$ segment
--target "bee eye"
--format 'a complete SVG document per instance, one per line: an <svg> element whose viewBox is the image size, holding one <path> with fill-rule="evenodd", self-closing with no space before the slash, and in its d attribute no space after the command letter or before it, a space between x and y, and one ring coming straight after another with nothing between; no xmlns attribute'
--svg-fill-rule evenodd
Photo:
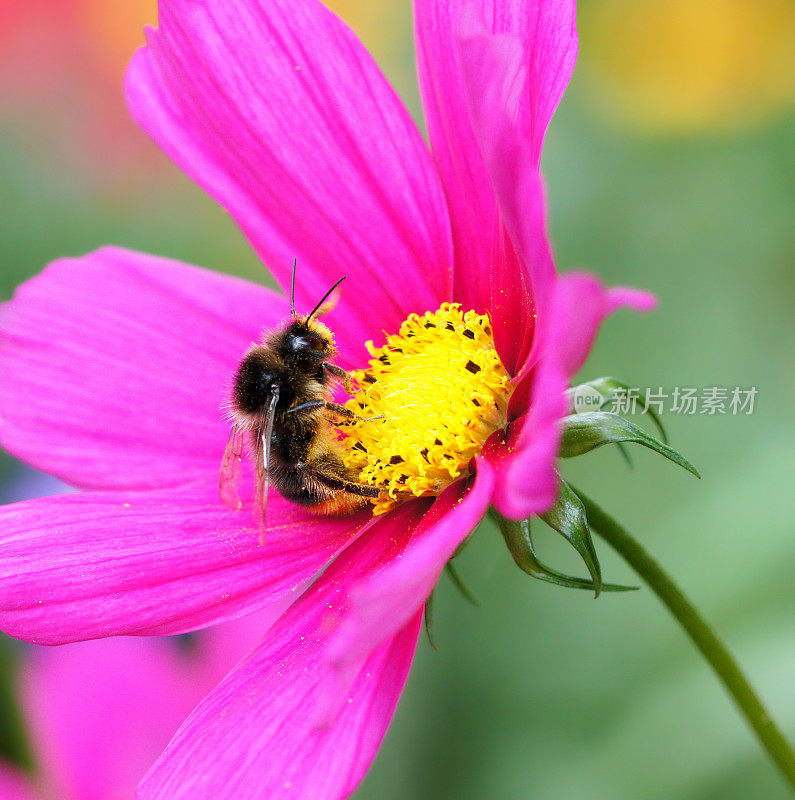
<svg viewBox="0 0 795 800"><path fill-rule="evenodd" d="M293 337L291 341L291 347L294 352L311 351L321 351L325 349L325 345L322 339L313 333L309 333L305 335Z"/></svg>

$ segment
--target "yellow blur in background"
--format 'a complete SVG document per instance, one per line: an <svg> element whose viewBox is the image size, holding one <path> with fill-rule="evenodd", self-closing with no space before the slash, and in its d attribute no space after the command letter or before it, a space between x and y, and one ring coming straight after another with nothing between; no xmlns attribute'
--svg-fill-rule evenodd
<svg viewBox="0 0 795 800"><path fill-rule="evenodd" d="M77 0L80 13L80 22L87 40L96 43L98 55L107 61L108 69L115 73L124 69L131 53L143 42L144 37L142 31L145 25L155 25L157 20L157 0L124 0L113 2L106 0Z"/></svg>
<svg viewBox="0 0 795 800"><path fill-rule="evenodd" d="M580 27L582 48L593 90L593 107L625 124L648 131L669 132L739 129L752 126L785 109L795 101L795 4L790 0L597 0L583 4Z"/></svg>

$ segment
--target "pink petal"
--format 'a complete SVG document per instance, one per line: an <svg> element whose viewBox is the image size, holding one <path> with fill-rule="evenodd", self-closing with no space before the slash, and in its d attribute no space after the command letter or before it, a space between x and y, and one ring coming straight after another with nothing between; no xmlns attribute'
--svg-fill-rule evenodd
<svg viewBox="0 0 795 800"><path fill-rule="evenodd" d="M126 633L159 634L185 632L260 609L297 589L352 540L368 518L367 511L347 518L320 518L270 492L264 546L249 502L238 512L221 506L216 482L157 492L93 493L43 499L0 507L0 627L13 636L38 643L53 644Z"/></svg>
<svg viewBox="0 0 795 800"><path fill-rule="evenodd" d="M583 365L590 351L600 326L604 319L618 309L625 306L640 312L648 312L656 307L656 299L651 293L621 287L610 289L605 288L595 276L584 273L569 273L562 278L558 287L550 334L546 347L550 347L556 354L567 377L572 377Z"/></svg>
<svg viewBox="0 0 795 800"><path fill-rule="evenodd" d="M494 166L484 161L482 136L472 125L471 100L477 98L463 71L458 40L463 15L476 18L485 34L510 35L517 43L518 66L523 78L508 96L510 119L522 130L527 159L537 169L545 131L569 79L577 55L574 0L453 0L441 3L434 0L415 0L415 18L420 82L432 150L441 176L451 212L456 262L455 297L476 308L488 309L491 292L491 267L493 263L493 233L497 219L492 170ZM502 82L504 71L484 77L484 89ZM498 118L493 121L501 136L505 129L504 120ZM491 107L494 97L483 97L484 106ZM489 112L484 110L479 116L488 120ZM509 160L504 169L515 165Z"/></svg>
<svg viewBox="0 0 795 800"><path fill-rule="evenodd" d="M4 764L0 761L0 797L3 800L37 800L37 794L35 791L30 779L22 772L9 765Z"/></svg>
<svg viewBox="0 0 795 800"><path fill-rule="evenodd" d="M194 676L193 663L173 640L117 638L103 641L82 643L59 648L36 648L28 652L24 665L21 697L24 714L48 796L78 800L101 800L134 796L135 787L192 709L212 686Z"/></svg>
<svg viewBox="0 0 795 800"><path fill-rule="evenodd" d="M245 615L223 623L206 628L196 635L195 640L197 666L205 677L208 692L212 689L260 643L267 632L273 625L304 593L312 583L311 578L295 590L269 605L262 611Z"/></svg>
<svg viewBox="0 0 795 800"><path fill-rule="evenodd" d="M529 411L513 425L507 442L503 442L494 437L484 449L483 455L493 466L497 475L493 500L493 504L503 516L513 519L525 519L544 512L553 504L557 493L556 463L562 430L561 422L568 408L564 393L568 385L568 380L555 353L546 353L533 372L530 387Z"/></svg>
<svg viewBox="0 0 795 800"><path fill-rule="evenodd" d="M605 317L620 306L627 305L641 311L651 310L655 299L647 293L624 289L605 290L595 277L583 274L567 274L557 281L549 307L548 319L540 329L536 345L536 361L529 378L529 407L524 416L513 423L507 443L491 440L483 453L497 470L494 504L503 515L513 519L524 519L547 510L554 501L557 489L555 464L562 431L561 420L569 412L565 394L570 379L583 363L589 352L599 326ZM520 386L515 395L523 394L526 387Z"/></svg>
<svg viewBox="0 0 795 800"><path fill-rule="evenodd" d="M488 508L494 488L494 472L488 461L477 459L477 477L470 489L465 480L453 484L437 499L422 520L401 555L354 587L352 595L353 604L351 613L340 626L326 657L333 666L337 684L327 699L330 703L344 695L345 687L354 679L361 661L369 652L398 631L427 600L444 566L464 539L475 529ZM385 521L397 537L401 521L397 516ZM321 707L321 715L330 716L335 712L332 704Z"/></svg>
<svg viewBox="0 0 795 800"><path fill-rule="evenodd" d="M527 368L534 343L539 322L549 313L549 298L555 282L555 269L546 232L546 205L542 182L538 173L530 173L523 176L529 179L522 188L530 191L520 191L521 201L519 221L514 217L501 217L502 245L494 256L489 309L492 320L496 347L502 362L517 382ZM518 221L520 233L533 234L529 240L523 236L513 236L510 232ZM513 183L520 179L518 175L506 176Z"/></svg>
<svg viewBox="0 0 795 800"><path fill-rule="evenodd" d="M308 311L332 282L346 274L339 310L329 318L347 326L352 339L361 343L357 357L365 358L364 341L379 336L381 329L396 330L408 312L431 309L450 295L452 262L448 217L442 191L424 143L405 108L352 32L317 0L236 0L164 0L160 5L160 30L150 33L148 46L137 53L127 75L127 97L133 116L160 146L231 213L282 286L287 287L293 258L299 259L298 309Z"/></svg>
<svg viewBox="0 0 795 800"><path fill-rule="evenodd" d="M284 299L263 287L161 258L108 248L79 259L61 259L18 289L14 299L0 307L0 443L13 454L77 486L91 488L149 488L178 485L217 473L229 430L221 409L237 362L263 327L276 325L290 313Z"/></svg>
<svg viewBox="0 0 795 800"><path fill-rule="evenodd" d="M526 56L520 37L505 34L495 35L485 29L473 12L463 16L457 52L473 127L499 208L501 223L505 227L503 256L491 259L496 265L491 281L490 309L495 326L495 340L506 367L515 375L526 364L535 335L537 317L548 313L548 300L556 276L546 229L546 207L544 187L538 169L537 156L531 144L531 129L522 130L522 123L528 124L522 112L527 84ZM517 256L509 258L514 248Z"/></svg>
<svg viewBox="0 0 795 800"><path fill-rule="evenodd" d="M537 168L537 157L531 145L534 140L534 128L515 110L521 107L521 96L534 77L526 71L523 44L519 36L491 34L472 13L463 15L459 57L474 127L499 205L509 241L513 243L532 298L532 317L528 317L527 304L522 282L509 269L494 275L492 304L497 341L521 342L517 355L525 357L514 378L518 383L536 362L542 349L550 344L543 327L551 327L562 340L559 347L575 348L583 341L577 330L592 331L585 341L585 351L574 369L564 365L570 376L584 360L598 325L605 316L623 303L647 310L654 302L648 294L631 290L616 290L606 295L600 288L577 292L569 307L553 311L553 302L564 303L568 290L555 300L556 276L546 229L546 206L543 182ZM529 328L533 328L532 353L527 350L528 338L521 333ZM564 330L553 318L561 313L568 321ZM508 311L512 299L521 313L511 317Z"/></svg>
<svg viewBox="0 0 795 800"><path fill-rule="evenodd" d="M635 289L630 287L614 287L607 290L607 315L611 314L616 310L623 307L627 307L639 312L646 313L653 311L657 305L657 299L652 293L642 290Z"/></svg>
<svg viewBox="0 0 795 800"><path fill-rule="evenodd" d="M408 504L390 515L392 522L379 521L331 565L304 597L274 626L261 646L210 695L190 717L142 783L138 794L139 800L249 800L291 798L298 800L341 800L353 792L373 758L391 718L410 666L421 622L421 611L416 610L376 648L359 658L355 679L339 699L340 712L329 726L321 730L315 725L317 699L330 678L325 655L334 632L350 612L352 586L396 557L404 549L416 524L416 504Z"/></svg>

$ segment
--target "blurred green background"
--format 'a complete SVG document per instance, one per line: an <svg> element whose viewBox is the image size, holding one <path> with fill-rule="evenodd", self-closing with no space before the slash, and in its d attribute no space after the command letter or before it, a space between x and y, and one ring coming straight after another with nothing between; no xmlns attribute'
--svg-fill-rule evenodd
<svg viewBox="0 0 795 800"><path fill-rule="evenodd" d="M587 1L580 7L580 56L575 78L549 131L543 163L549 188L551 228L559 269L588 268L608 281L651 289L660 298L659 310L646 318L623 312L606 324L582 378L611 374L637 386L757 386L756 410L749 416L666 416L669 436L703 474L701 482L646 452L635 452L635 468L629 471L616 451L601 450L564 465L566 475L606 506L660 558L723 635L791 738L795 738L795 589L793 355L795 160L793 69L795 7L789 0ZM514 567L497 533L486 524L459 561L460 570L482 603L474 609L442 578L435 604L436 651L423 639L404 698L380 755L356 798L547 800L578 797L592 800L785 798L784 785L699 656L648 590L600 598L531 581ZM0 37L0 298L52 259L115 243L267 281L231 220L170 164L125 117L120 84L125 59L140 38L141 23L154 20L153 2L37 2L13 12ZM413 73L410 7L401 0L342 0L330 4L352 21L418 118L419 106ZM570 553L539 525L542 555L563 570L582 571ZM607 580L634 583L631 572L602 545L603 569ZM23 467L2 455L0 487L11 500ZM18 736L4 711L3 752L19 757ZM3 639L6 684L15 646Z"/></svg>

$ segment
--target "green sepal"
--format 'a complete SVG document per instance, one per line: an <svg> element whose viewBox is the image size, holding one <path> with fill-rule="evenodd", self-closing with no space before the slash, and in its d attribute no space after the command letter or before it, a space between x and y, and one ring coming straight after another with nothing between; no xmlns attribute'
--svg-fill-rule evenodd
<svg viewBox="0 0 795 800"><path fill-rule="evenodd" d="M451 559L444 567L452 583L469 603L475 606L479 607L480 603L468 587L460 576Z"/></svg>
<svg viewBox="0 0 795 800"><path fill-rule="evenodd" d="M429 644L434 650L438 650L435 641L433 629L433 610L434 592L431 592L426 601L423 616L424 625Z"/></svg>
<svg viewBox="0 0 795 800"><path fill-rule="evenodd" d="M542 520L554 530L561 534L577 552L582 559L591 577L595 596L599 595L602 583L601 572L597 554L591 538L587 520L583 506L579 499L563 480L560 480L557 497L555 503L546 513L539 515Z"/></svg>
<svg viewBox="0 0 795 800"><path fill-rule="evenodd" d="M560 457L567 458L581 455L606 444L628 442L640 444L654 451L687 470L697 477L701 477L693 465L672 448L645 432L633 423L614 413L598 411L570 415L564 418L564 429L560 452Z"/></svg>
<svg viewBox="0 0 795 800"><path fill-rule="evenodd" d="M612 402L618 391L630 391L631 387L627 384L614 378L608 377L601 377L578 385L568 390L567 395L570 399L574 398L577 392L587 388L592 389L602 397L599 410L603 409ZM668 438L660 417L654 409L650 407L643 411L650 417L659 432L662 443L668 444Z"/></svg>
<svg viewBox="0 0 795 800"><path fill-rule="evenodd" d="M494 511L493 513L505 540L507 546L517 566L530 576L562 587L587 590L596 592L596 588L592 580L569 576L544 565L537 557L533 542L529 519L517 522L506 519ZM609 584L601 584L601 591L631 591L638 588Z"/></svg>

